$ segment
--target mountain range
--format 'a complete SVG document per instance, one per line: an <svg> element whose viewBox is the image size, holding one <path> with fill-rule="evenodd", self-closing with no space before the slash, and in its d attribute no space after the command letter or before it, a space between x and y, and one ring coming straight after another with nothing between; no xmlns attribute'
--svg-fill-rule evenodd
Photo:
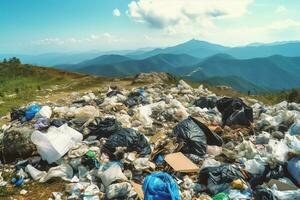
<svg viewBox="0 0 300 200"><path fill-rule="evenodd" d="M99 52L92 52L81 54L69 54L64 56L63 54L40 55L36 57L30 57L36 63L54 67L59 69L95 75L110 76L132 76L141 72L151 72L155 71L164 72L168 72L186 79L205 82L215 85L227 85L244 92L249 90L259 92L296 88L300 88L300 42L296 41L286 42L278 42L266 44L257 43L238 47L229 47L221 45L193 39L184 43L170 47L165 48L147 49L141 49L129 51ZM28 59L24 62L33 62Z"/></svg>

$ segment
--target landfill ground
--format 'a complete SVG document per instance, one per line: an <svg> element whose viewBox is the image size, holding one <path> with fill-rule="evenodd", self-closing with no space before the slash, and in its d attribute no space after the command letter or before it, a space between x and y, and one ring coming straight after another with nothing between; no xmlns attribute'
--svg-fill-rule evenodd
<svg viewBox="0 0 300 200"><path fill-rule="evenodd" d="M239 98L228 96L229 92L215 94L202 86L192 87L182 80L178 82L168 75L163 73L143 74L132 79L115 79L110 82L98 81L82 86L61 89L37 98L12 111L0 119L1 152L0 179L0 199L51 199L55 200L66 199L74 199L95 200L100 199L191 200L267 199L300 200L300 104L284 102L274 105L266 105L251 97L244 96Z"/></svg>

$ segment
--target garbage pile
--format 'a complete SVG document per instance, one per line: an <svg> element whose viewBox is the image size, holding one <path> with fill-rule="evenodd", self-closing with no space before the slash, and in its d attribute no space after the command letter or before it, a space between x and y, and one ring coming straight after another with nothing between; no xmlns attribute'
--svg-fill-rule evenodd
<svg viewBox="0 0 300 200"><path fill-rule="evenodd" d="M62 102L50 102L43 104L32 104L25 107L13 109L10 115L11 122L1 126L1 160L0 187L14 186L21 187L31 181L45 183L56 177L64 180L66 187L54 192L50 199L78 199L95 200L100 199L195 200L263 199L282 200L300 199L300 104L283 102L273 106L267 106L253 99L244 99L218 96L201 86L195 89L183 81L179 81L178 85L154 84L139 88L126 89L116 88L96 93L88 93L82 96L74 92ZM7 168L11 169L12 180L5 180L1 175Z"/></svg>

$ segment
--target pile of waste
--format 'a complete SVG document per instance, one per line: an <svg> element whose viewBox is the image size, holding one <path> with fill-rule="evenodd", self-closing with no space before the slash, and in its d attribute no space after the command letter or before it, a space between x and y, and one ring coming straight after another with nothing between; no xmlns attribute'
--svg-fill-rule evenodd
<svg viewBox="0 0 300 200"><path fill-rule="evenodd" d="M83 199L87 200L108 199L183 200L225 200L234 199L283 200L300 199L300 104L283 102L273 106L268 106L251 98L244 99L218 96L202 86L194 89L184 81L180 81L176 86L160 83L130 89L118 88L109 88L104 92L80 94L74 92L63 101L40 104L33 103L25 107L13 109L10 114L10 122L1 127L0 157L1 161L0 179L0 189L9 185L21 187L31 182L45 183L54 178L63 179L65 187L53 193L49 199ZM1 176L5 172L9 171L13 177L8 180ZM24 194L28 191L21 190Z"/></svg>

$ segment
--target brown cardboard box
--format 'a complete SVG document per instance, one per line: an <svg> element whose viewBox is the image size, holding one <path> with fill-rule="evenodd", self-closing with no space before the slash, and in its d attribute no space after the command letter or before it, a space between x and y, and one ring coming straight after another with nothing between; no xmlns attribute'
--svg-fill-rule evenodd
<svg viewBox="0 0 300 200"><path fill-rule="evenodd" d="M196 165L189 159L183 154L180 152L177 153L169 154L165 156L165 160L175 171L182 172L187 172L185 173L192 172L199 172L200 168Z"/></svg>

